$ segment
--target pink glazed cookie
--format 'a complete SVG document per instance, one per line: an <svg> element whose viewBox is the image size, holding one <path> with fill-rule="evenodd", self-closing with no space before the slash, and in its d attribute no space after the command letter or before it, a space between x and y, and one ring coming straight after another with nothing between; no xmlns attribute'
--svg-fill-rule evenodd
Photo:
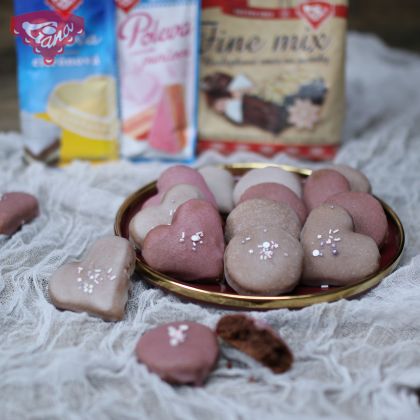
<svg viewBox="0 0 420 420"><path fill-rule="evenodd" d="M301 233L301 241L304 251L304 267L301 281L305 284L318 286L323 285L344 286L356 283L375 272L379 268L380 256L378 248L374 240L367 236L354 232L353 221L349 213L338 205L324 204L311 211Z"/></svg>
<svg viewBox="0 0 420 420"><path fill-rule="evenodd" d="M371 237L379 247L384 242L388 231L388 224L386 216L382 206L378 200L368 193L351 191L343 193L337 194L327 199L326 203L340 206L349 212L354 222L355 232Z"/></svg>
<svg viewBox="0 0 420 420"><path fill-rule="evenodd" d="M174 186L178 184L188 184L194 186L200 190L205 200L211 203L217 209L217 203L215 198L206 183L202 175L196 170L187 166L181 165L175 165L177 166L172 166L165 170L160 176L157 182L157 186L158 194L150 198L144 203L142 208L146 208L160 203L164 193L166 192Z"/></svg>
<svg viewBox="0 0 420 420"><path fill-rule="evenodd" d="M223 271L224 239L221 217L215 207L203 200L192 199L181 205L176 212L171 225L167 226L162 225L154 228L147 234L143 245L142 254L145 261L152 268L160 272L171 275L185 281L204 280L216 280L220 278Z"/></svg>
<svg viewBox="0 0 420 420"><path fill-rule="evenodd" d="M346 178L335 170L327 169L322 169L313 172L307 179L304 185L303 195L303 199L308 210L310 211L319 206L330 197L338 193L350 191L350 185Z"/></svg>
<svg viewBox="0 0 420 420"><path fill-rule="evenodd" d="M37 199L33 195L21 192L11 192L3 194L0 198L0 234L11 235L19 229L22 225L31 221L39 215L39 207Z"/></svg>
<svg viewBox="0 0 420 420"><path fill-rule="evenodd" d="M266 199L289 205L297 214L302 224L305 222L307 215L307 211L304 203L292 190L284 185L275 183L262 183L253 186L247 189L240 198L239 204L247 200L257 198Z"/></svg>
<svg viewBox="0 0 420 420"><path fill-rule="evenodd" d="M200 387L205 381L215 366L219 353L219 346L215 333L204 325L194 322L185 321L168 323L147 331L139 340L136 346L135 352L138 361L145 364L150 371L156 374L164 381L174 384L192 384Z"/></svg>

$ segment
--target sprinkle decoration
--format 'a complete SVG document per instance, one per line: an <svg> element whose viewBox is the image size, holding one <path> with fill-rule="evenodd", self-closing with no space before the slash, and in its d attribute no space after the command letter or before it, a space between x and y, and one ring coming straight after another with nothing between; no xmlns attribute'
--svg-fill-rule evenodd
<svg viewBox="0 0 420 420"><path fill-rule="evenodd" d="M85 275L83 275L84 268L79 266L77 269L78 276L76 279L77 283L79 284L78 289L87 294L92 294L96 285L99 285L103 280L113 281L118 277L112 274L113 269L109 268L106 270L95 268L87 270ZM125 273L128 274L128 272Z"/></svg>
<svg viewBox="0 0 420 420"><path fill-rule="evenodd" d="M203 244L202 238L204 237L204 233L202 231L198 231L200 232L197 232L190 237L192 244L192 251L196 251L198 245Z"/></svg>
<svg viewBox="0 0 420 420"><path fill-rule="evenodd" d="M319 241L319 248L312 249L312 257L324 257L324 250L329 248L331 255L335 256L339 256L339 251L337 248L337 243L341 241L341 237L335 235L339 234L339 229L329 229L328 233L327 235L317 234L317 238Z"/></svg>
<svg viewBox="0 0 420 420"><path fill-rule="evenodd" d="M173 347L177 346L185 341L187 336L186 332L188 331L189 327L189 326L185 324L182 324L177 327L172 326L168 326L168 330L169 342L172 347Z"/></svg>

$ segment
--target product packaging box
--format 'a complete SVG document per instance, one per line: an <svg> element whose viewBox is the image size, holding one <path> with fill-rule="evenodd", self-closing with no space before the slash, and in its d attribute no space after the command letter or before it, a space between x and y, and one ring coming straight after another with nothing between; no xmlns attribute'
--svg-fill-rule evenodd
<svg viewBox="0 0 420 420"><path fill-rule="evenodd" d="M50 163L65 162L75 159L105 160L118 158L118 138L119 128L117 98L117 60L115 36L116 18L115 0L87 1L75 2L77 6L73 12L79 20L65 16L64 20L69 19L63 27L57 26L63 20L54 8L55 3L67 3L38 0L15 0L15 18L29 13L45 11L42 19L28 16L26 20L22 18L20 27L25 31L24 37L17 37L18 75L21 127L25 144L25 156L28 160L37 159ZM69 43L57 50L58 54L51 64L39 53L39 49L57 49L57 40L62 42L67 36ZM83 22L84 31L74 34L74 22ZM28 45L29 41L39 46L32 48Z"/></svg>
<svg viewBox="0 0 420 420"><path fill-rule="evenodd" d="M340 141L341 131L344 114L344 71L347 0L335 0L283 1L277 0L203 0L200 83L199 150L214 149L226 154L238 150L251 150L270 156L281 151L305 158L321 160L332 158Z"/></svg>
<svg viewBox="0 0 420 420"><path fill-rule="evenodd" d="M197 96L200 11L200 2L196 0L143 0L138 2L128 2L127 7L120 7L118 15L117 37L118 41L121 115L122 119L121 152L122 157L133 159L155 158L182 161L190 160L194 156L197 136Z"/></svg>

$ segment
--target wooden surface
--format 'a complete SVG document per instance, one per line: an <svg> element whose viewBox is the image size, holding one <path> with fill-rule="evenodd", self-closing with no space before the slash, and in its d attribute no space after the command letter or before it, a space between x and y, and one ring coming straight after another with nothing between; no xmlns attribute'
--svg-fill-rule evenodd
<svg viewBox="0 0 420 420"><path fill-rule="evenodd" d="M390 45L411 50L420 53L420 0L350 0L349 28L357 31L376 33ZM18 130L19 128L15 69L16 65L14 49L14 40L9 31L9 24L13 11L13 0L0 0L0 131Z"/></svg>

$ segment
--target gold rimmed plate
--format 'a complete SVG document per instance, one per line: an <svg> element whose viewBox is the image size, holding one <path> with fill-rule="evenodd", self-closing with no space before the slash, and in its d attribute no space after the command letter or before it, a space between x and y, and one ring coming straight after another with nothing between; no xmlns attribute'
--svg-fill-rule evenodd
<svg viewBox="0 0 420 420"><path fill-rule="evenodd" d="M275 296L251 296L238 294L225 284L187 283L154 270L145 263L139 250L137 254L136 269L142 278L152 285L177 295L186 299L202 303L243 310L264 310L284 308L302 308L316 303L331 302L344 298L352 298L363 294L377 285L396 268L402 255L404 244L404 230L400 220L392 208L376 196L381 203L387 216L389 232L387 240L381 249L380 269L372 275L362 279L357 283L349 286L324 288L318 287L308 287L300 285L287 295ZM131 218L138 212L145 201L156 193L156 182L152 182L129 196L121 206L117 214L114 227L116 235L121 236L128 239L128 229ZM236 163L238 164L221 165L235 176L240 177L249 170L269 166L277 166L300 175L303 179L311 174L311 170L285 165L276 165L269 163Z"/></svg>

